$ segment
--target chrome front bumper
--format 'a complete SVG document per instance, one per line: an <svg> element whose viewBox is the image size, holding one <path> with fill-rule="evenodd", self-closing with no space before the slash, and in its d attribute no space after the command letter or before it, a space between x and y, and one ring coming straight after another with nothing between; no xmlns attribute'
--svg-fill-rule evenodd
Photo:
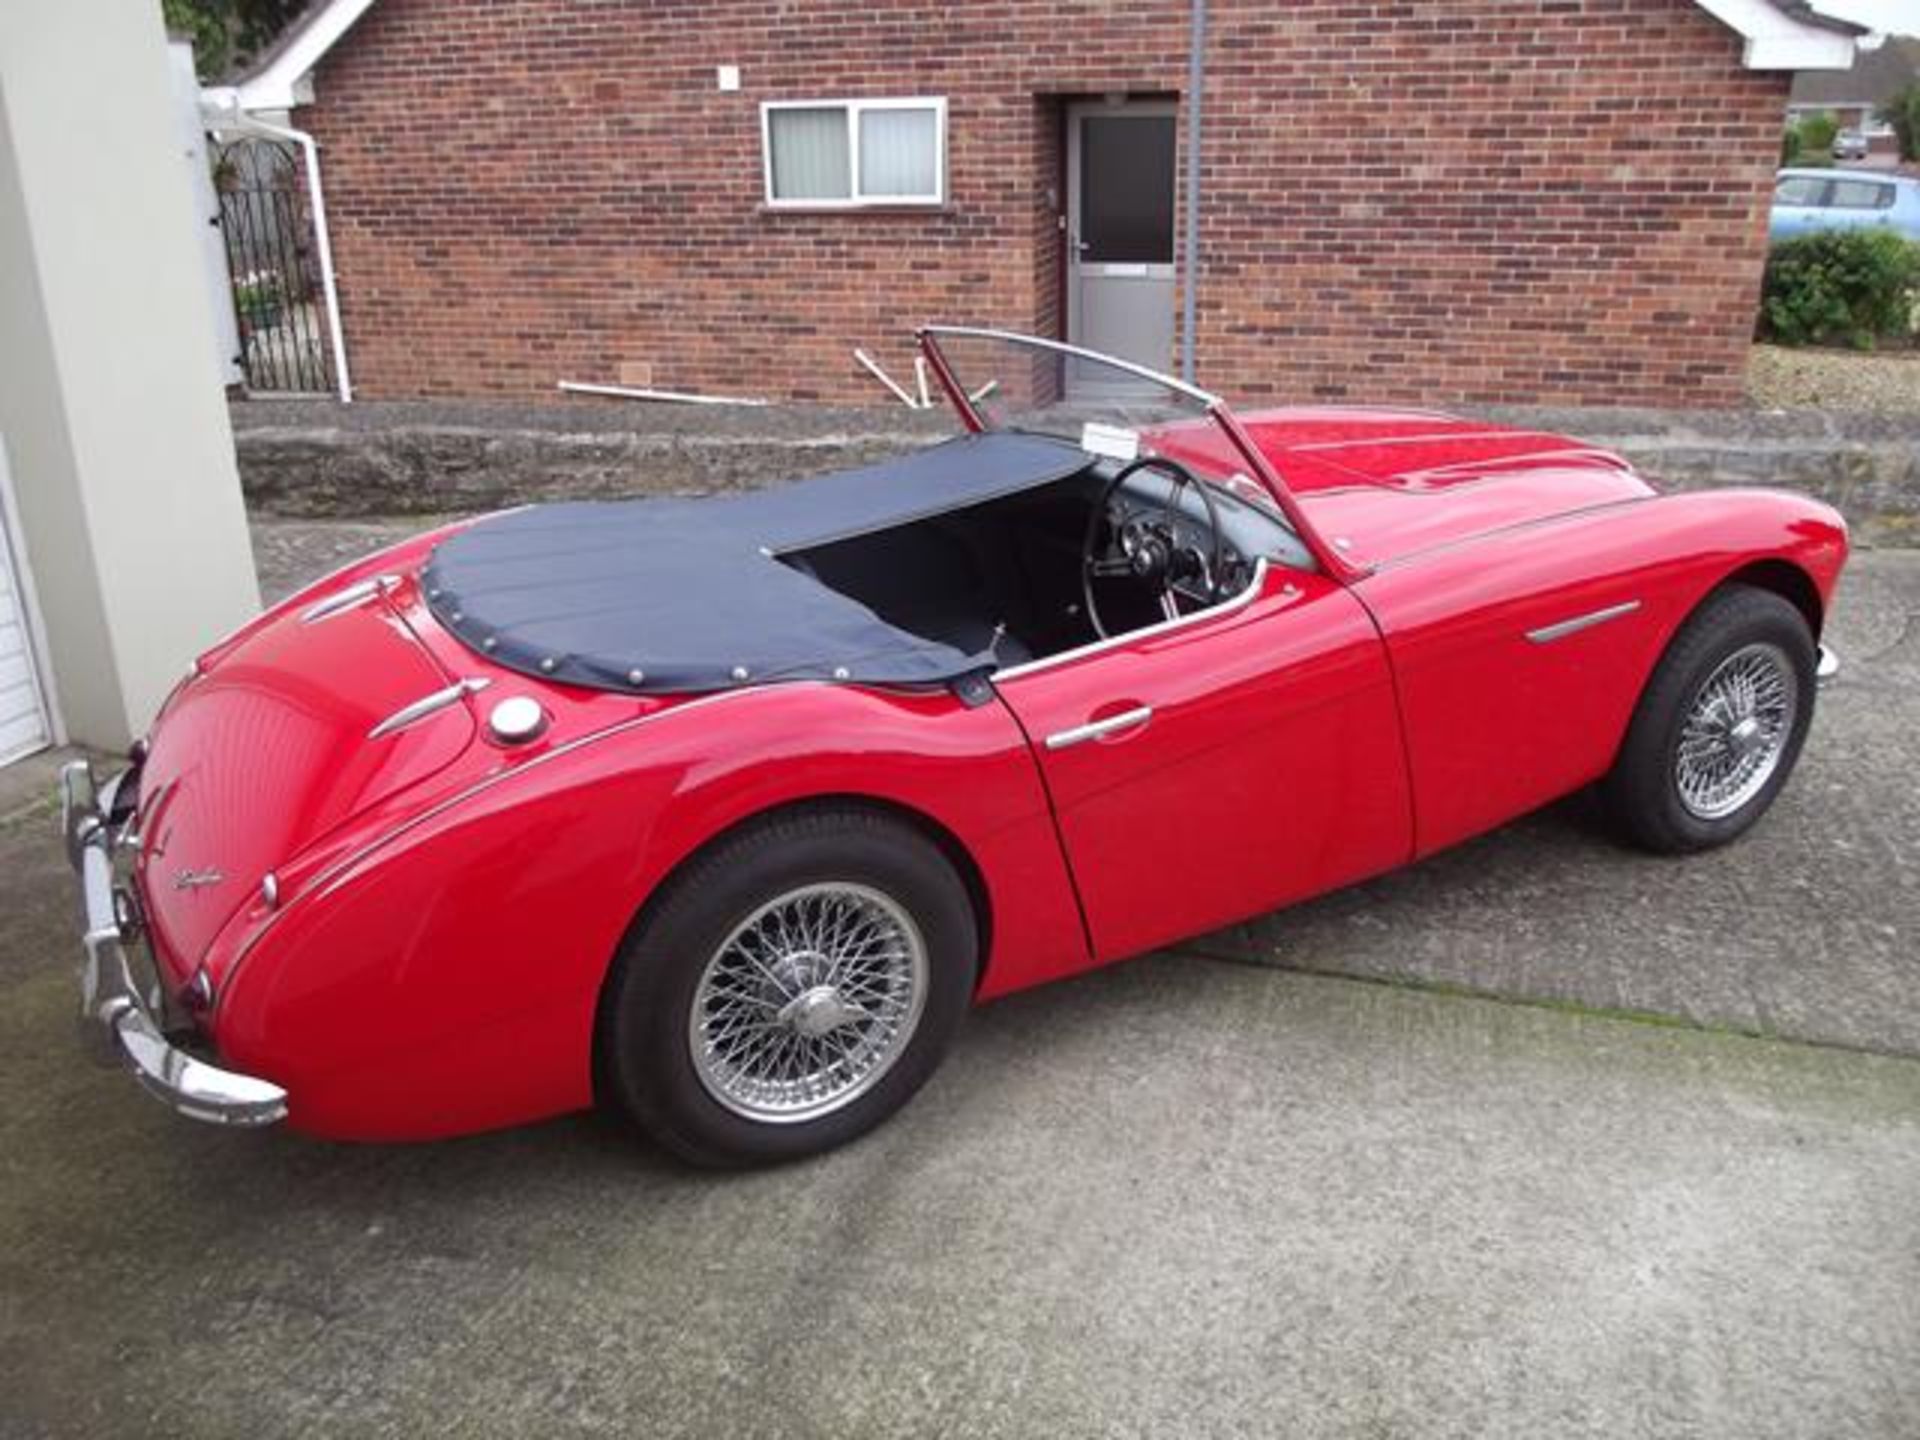
<svg viewBox="0 0 1920 1440"><path fill-rule="evenodd" d="M1841 662L1837 653L1825 644L1820 644L1818 648L1816 672L1816 684L1824 686L1837 676L1841 667Z"/></svg>
<svg viewBox="0 0 1920 1440"><path fill-rule="evenodd" d="M81 1027L89 1048L102 1063L125 1065L145 1089L185 1116L218 1124L256 1126L283 1120L287 1110L287 1092L270 1082L218 1068L171 1044L135 981L127 951L133 917L128 897L117 892L112 856L119 837L114 820L114 800L127 773L97 785L89 762L79 761L63 767L60 776L61 824L70 860L79 875L84 918Z"/></svg>

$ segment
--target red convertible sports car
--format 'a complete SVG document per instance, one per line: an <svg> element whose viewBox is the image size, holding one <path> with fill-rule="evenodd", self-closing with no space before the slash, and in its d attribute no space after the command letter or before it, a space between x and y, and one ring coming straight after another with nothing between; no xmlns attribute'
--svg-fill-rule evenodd
<svg viewBox="0 0 1920 1440"><path fill-rule="evenodd" d="M447 527L371 557L279 605L199 658L121 774L97 784L85 764L63 776L65 829L86 902L85 1014L103 1050L184 1115L374 1141L434 1137L512 1124L609 1101L686 1158L733 1165L808 1154L858 1135L904 1103L937 1065L968 1005L1148 950L1400 866L1596 782L1627 838L1672 853L1731 841L1765 812L1796 763L1830 657L1818 644L1848 543L1836 513L1796 495L1734 490L1660 497L1620 459L1570 440L1419 411L1298 408L1237 417L1212 395L1138 367L1045 340L945 326L921 332L924 353L967 433L899 460L745 495L537 505Z"/></svg>

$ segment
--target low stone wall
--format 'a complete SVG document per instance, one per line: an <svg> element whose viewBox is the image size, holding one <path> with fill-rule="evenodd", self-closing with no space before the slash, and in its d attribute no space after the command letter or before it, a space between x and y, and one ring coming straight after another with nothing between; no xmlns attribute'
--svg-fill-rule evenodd
<svg viewBox="0 0 1920 1440"><path fill-rule="evenodd" d="M705 493L760 485L870 462L938 439L952 430L943 417L904 411L679 408L653 405L520 407L248 402L233 406L241 477L250 509L257 514L302 518L451 513L498 508L535 500Z"/></svg>
<svg viewBox="0 0 1920 1440"><path fill-rule="evenodd" d="M754 486L861 464L934 441L953 430L944 413L798 407L731 410L628 404L533 407L254 401L233 406L241 475L251 510L260 515L306 518L458 513L549 499L702 493ZM1619 451L1651 478L1673 489L1770 484L1814 495L1842 510L1862 545L1920 546L1920 418L1813 412L1694 412L1509 408L1483 412L1487 420L1565 433Z"/></svg>

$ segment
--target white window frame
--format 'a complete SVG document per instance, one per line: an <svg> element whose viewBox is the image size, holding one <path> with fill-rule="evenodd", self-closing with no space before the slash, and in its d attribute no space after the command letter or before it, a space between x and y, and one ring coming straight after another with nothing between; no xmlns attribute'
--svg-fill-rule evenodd
<svg viewBox="0 0 1920 1440"><path fill-rule="evenodd" d="M767 101L761 103L761 117L764 203L768 209L795 210L851 210L899 207L938 207L946 202L947 101L945 97L895 97L875 99L816 99ZM778 110L842 110L845 116L848 143L850 196L845 198L784 198L776 197L771 140L772 114ZM934 192L922 195L885 195L865 196L860 193L860 115L865 111L931 111L935 118Z"/></svg>

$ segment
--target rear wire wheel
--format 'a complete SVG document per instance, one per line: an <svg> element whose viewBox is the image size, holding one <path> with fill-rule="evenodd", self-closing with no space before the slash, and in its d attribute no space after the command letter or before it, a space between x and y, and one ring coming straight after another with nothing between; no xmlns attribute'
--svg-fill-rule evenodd
<svg viewBox="0 0 1920 1440"><path fill-rule="evenodd" d="M669 881L623 942L603 999L600 1042L604 1084L621 1106L659 1142L695 1163L727 1167L797 1158L849 1141L901 1107L935 1069L970 1001L977 964L977 928L967 889L938 846L909 824L855 805L793 811L750 824L700 853Z"/></svg>
<svg viewBox="0 0 1920 1440"><path fill-rule="evenodd" d="M1760 819L1791 775L1813 715L1817 650L1808 622L1794 605L1772 592L1736 584L1715 591L1682 625L1644 691L1614 767L1601 786L1609 808L1630 838L1647 849L1675 853L1709 848L1735 839Z"/></svg>
<svg viewBox="0 0 1920 1440"><path fill-rule="evenodd" d="M839 881L803 885L772 898L749 915L707 960L689 1014L688 1040L696 1074L712 1098L738 1115L771 1123L796 1123L832 1114L875 1086L908 1048L917 1030L930 978L926 943L912 917L889 895L866 885Z"/></svg>

